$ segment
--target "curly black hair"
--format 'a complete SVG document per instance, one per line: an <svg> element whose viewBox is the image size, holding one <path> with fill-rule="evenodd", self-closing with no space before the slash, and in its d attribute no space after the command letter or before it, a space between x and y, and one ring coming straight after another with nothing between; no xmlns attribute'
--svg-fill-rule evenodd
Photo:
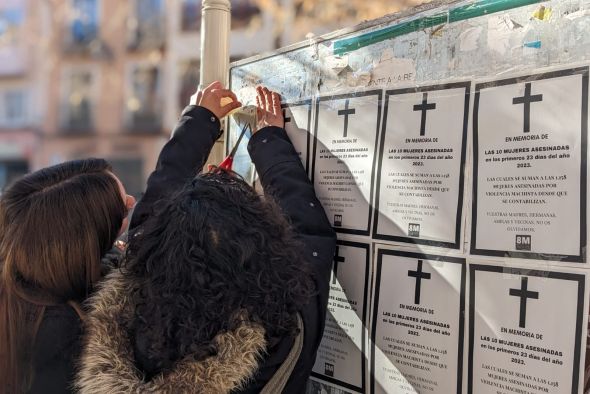
<svg viewBox="0 0 590 394"><path fill-rule="evenodd" d="M158 204L156 211L131 238L122 271L139 285L133 298L135 303L135 317L129 328L138 366L149 376L170 368L174 362L188 356L198 361L217 353L212 340L218 333L235 329L240 323L236 316L243 316L264 326L270 347L286 336L294 336L297 332L297 311L301 310L315 292L315 287L308 262L303 259L301 252L302 246L277 204L268 196L261 197L243 180L228 172L220 171L197 176L181 190Z"/></svg>

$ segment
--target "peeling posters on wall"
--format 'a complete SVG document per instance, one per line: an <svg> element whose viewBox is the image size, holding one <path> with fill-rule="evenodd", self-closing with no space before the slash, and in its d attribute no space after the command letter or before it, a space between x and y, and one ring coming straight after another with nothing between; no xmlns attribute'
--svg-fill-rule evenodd
<svg viewBox="0 0 590 394"><path fill-rule="evenodd" d="M587 270L587 152L589 51L590 3L550 1L538 4L515 0L483 0L437 7L368 23L361 30L314 40L312 44L239 63L232 69L232 83L246 91L261 82L283 89L286 128L329 219L338 234L338 252L334 257L325 334L319 349L308 393L522 393L580 393L583 385L588 301ZM297 78L276 69L276 64L284 64Z"/></svg>

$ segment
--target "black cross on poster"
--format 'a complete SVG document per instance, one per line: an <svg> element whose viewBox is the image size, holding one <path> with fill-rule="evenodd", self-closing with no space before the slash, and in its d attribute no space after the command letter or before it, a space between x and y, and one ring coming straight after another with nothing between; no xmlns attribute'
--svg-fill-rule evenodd
<svg viewBox="0 0 590 394"><path fill-rule="evenodd" d="M425 135L426 120L427 110L434 110L436 107L436 103L427 103L428 97L428 93L424 91L423 96L422 103L413 106L413 111L421 111L421 118L420 135L423 136Z"/></svg>
<svg viewBox="0 0 590 394"><path fill-rule="evenodd" d="M356 110L351 108L349 108L350 100L346 98L345 103L345 107L343 110L339 110L337 114L341 116L344 115L344 128L343 137L346 138L347 136L348 123L348 119L349 115L355 114Z"/></svg>
<svg viewBox="0 0 590 394"><path fill-rule="evenodd" d="M534 299L538 299L539 293L534 291L528 291L528 277L521 277L521 289L509 289L510 296L520 297L520 306L519 323L519 327L525 328L526 318L526 306L528 298Z"/></svg>
<svg viewBox="0 0 590 394"><path fill-rule="evenodd" d="M431 280L431 274L422 272L422 268L423 262L422 260L418 260L418 265L416 271L408 270L408 276L416 278L414 304L420 304L421 284L422 279Z"/></svg>
<svg viewBox="0 0 590 394"><path fill-rule="evenodd" d="M543 100L543 94L531 95L531 82L525 84L525 91L524 96L518 97L513 98L513 105L522 104L524 105L524 112L523 133L527 133L530 132L530 115L531 103L535 102L539 102Z"/></svg>
<svg viewBox="0 0 590 394"><path fill-rule="evenodd" d="M345 262L345 258L344 257L339 255L339 246L336 246L336 249L335 254L333 260L333 271L332 284L336 284L338 269L338 265L339 263L343 263Z"/></svg>

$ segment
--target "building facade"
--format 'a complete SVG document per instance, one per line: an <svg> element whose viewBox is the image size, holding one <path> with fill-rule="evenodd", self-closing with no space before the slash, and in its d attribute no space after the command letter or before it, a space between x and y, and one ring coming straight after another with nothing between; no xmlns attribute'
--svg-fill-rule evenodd
<svg viewBox="0 0 590 394"><path fill-rule="evenodd" d="M166 75L164 58L166 50L165 41L166 24L164 0L136 0L123 2L115 0L49 0L42 3L50 32L45 56L48 61L43 72L48 77L46 111L41 134L41 142L35 163L36 168L74 159L88 157L103 157L109 160L130 193L139 195L143 189L146 176L155 165L156 157L168 134L165 129L163 112Z"/></svg>
<svg viewBox="0 0 590 394"><path fill-rule="evenodd" d="M0 4L0 191L14 179L29 171L68 160L89 157L103 157L109 160L131 194L140 195L144 188L147 177L155 166L158 152L167 140L180 112L197 88L199 80L202 0L3 0ZM280 13L272 9L260 10L255 0L232 0L232 29L230 37L230 56L232 61L271 50L302 38L309 25L297 26L299 11L293 0L282 0ZM220 141L210 161L216 162L222 159L224 141ZM318 29L325 31L338 27L324 24Z"/></svg>
<svg viewBox="0 0 590 394"><path fill-rule="evenodd" d="M32 167L40 142L40 132L44 115L42 99L45 88L44 82L38 71L42 64L42 58L34 45L36 38L42 35L43 26L37 23L40 19L39 10L34 8L31 3L20 0L3 0L0 4L0 190L8 183L29 171Z"/></svg>
<svg viewBox="0 0 590 394"><path fill-rule="evenodd" d="M4 0L0 6L0 190L16 178L29 171L68 160L89 157L103 157L109 160L131 194L141 195L147 177L155 166L158 152L167 140L180 112L196 89L199 81L200 25L201 1L189 0ZM272 39L259 28L273 21L249 0L233 1L232 59L272 49Z"/></svg>

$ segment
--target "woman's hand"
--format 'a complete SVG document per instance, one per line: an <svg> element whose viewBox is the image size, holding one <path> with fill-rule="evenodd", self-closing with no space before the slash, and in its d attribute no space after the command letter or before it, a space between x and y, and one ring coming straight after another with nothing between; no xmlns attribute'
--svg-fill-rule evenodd
<svg viewBox="0 0 590 394"><path fill-rule="evenodd" d="M257 96L256 100L257 104L257 131L268 126L284 127L284 117L282 112L280 95L278 93L269 91L266 87L257 86Z"/></svg>
<svg viewBox="0 0 590 394"><path fill-rule="evenodd" d="M192 105L196 105L201 106L207 109L220 119L227 115L228 113L242 105L238 100L235 94L230 89L224 89L222 84L218 81L216 81L209 85L202 91L200 91L191 96L190 103Z"/></svg>

